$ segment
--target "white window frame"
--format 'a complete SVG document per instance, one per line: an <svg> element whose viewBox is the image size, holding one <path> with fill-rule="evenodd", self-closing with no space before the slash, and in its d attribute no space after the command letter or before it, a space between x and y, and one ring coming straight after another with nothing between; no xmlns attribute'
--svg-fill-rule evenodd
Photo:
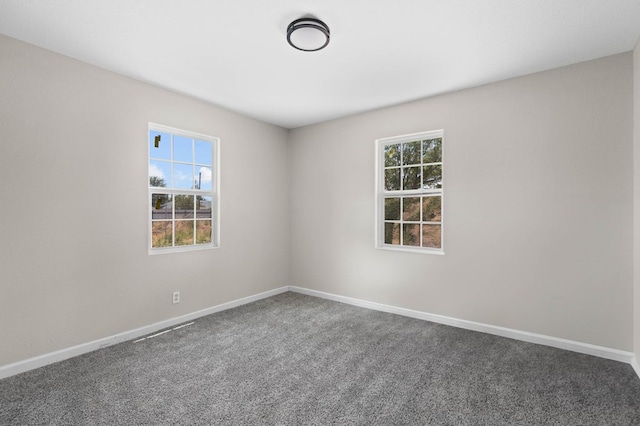
<svg viewBox="0 0 640 426"><path fill-rule="evenodd" d="M148 255L206 250L220 247L220 139L216 137L149 122L147 132L147 168L149 168L152 160L149 138L150 132L154 131L210 142L212 146L212 186L211 190L169 188L161 187L152 187L149 180L150 172L147 173L146 184L148 188ZM212 231L211 243L152 248L152 215L153 209L152 204L153 194L165 194L172 195L174 200L176 195L190 195L211 197ZM176 218L173 210L171 222L175 224ZM173 164L173 150L170 160Z"/></svg>
<svg viewBox="0 0 640 426"><path fill-rule="evenodd" d="M444 129L436 130L378 139L375 142L375 159L376 163L375 180L375 247L380 249L418 253L444 255L444 249L444 156L445 146ZM440 248L423 247L391 244L385 244L385 215L384 210L386 197L393 197L418 196L441 196L441 219L439 223L441 227L441 241ZM442 156L441 163L443 172L441 188L424 188L409 190L395 190L391 191L385 189L385 146L437 138L442 138ZM430 223L422 220L422 204L420 222L421 226ZM406 223L401 218L400 233L402 239L402 223ZM425 163L429 165L438 163Z"/></svg>

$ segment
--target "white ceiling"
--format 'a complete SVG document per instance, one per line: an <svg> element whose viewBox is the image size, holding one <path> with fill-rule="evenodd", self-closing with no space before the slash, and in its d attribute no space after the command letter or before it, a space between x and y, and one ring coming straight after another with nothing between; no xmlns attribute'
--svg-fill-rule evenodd
<svg viewBox="0 0 640 426"><path fill-rule="evenodd" d="M229 0L0 0L0 33L58 52L118 73L184 93L270 123L292 128L403 102L632 50L640 36L640 0ZM286 43L286 27L293 19L314 15L329 24L332 42L321 52L300 52Z"/></svg>

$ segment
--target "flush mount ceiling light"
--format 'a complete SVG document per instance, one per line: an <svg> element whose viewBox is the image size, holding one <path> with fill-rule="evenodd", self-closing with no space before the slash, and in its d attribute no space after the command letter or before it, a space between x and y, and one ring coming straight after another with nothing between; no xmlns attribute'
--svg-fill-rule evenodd
<svg viewBox="0 0 640 426"><path fill-rule="evenodd" d="M290 23L287 29L287 40L290 45L298 50L307 51L317 51L322 49L327 46L330 40L330 31L328 26L320 20L313 18L301 18Z"/></svg>

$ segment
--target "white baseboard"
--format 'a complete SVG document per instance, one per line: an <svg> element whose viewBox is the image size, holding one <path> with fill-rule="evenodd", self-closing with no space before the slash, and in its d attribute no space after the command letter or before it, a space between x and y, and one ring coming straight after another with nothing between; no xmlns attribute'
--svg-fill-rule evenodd
<svg viewBox="0 0 640 426"><path fill-rule="evenodd" d="M194 320L207 315L226 310L285 292L289 290L287 286L250 296L225 303L188 314L159 322L146 326L100 339L63 349L6 365L0 367L0 379L1 379L67 359L113 345L145 336L163 329Z"/></svg>
<svg viewBox="0 0 640 426"><path fill-rule="evenodd" d="M527 342L534 343L594 356L627 363L633 365L634 357L633 353L605 347L538 334L480 323L434 314L377 303L304 288L289 285L289 290L295 292L379 311L390 313L470 330L482 332ZM634 367L640 378L639 370L637 363Z"/></svg>
<svg viewBox="0 0 640 426"><path fill-rule="evenodd" d="M374 310L391 313L432 322L495 335L572 351L585 354L627 363L631 365L640 379L640 367L637 359L633 353L585 343L495 326L439 315L362 300L295 286L287 286L239 299L191 313L125 332L6 365L0 367L0 379L8 377L103 348L119 343L136 339L179 324L191 321L204 316L229 309L289 291L295 292Z"/></svg>
<svg viewBox="0 0 640 426"><path fill-rule="evenodd" d="M638 362L638 359L635 355L632 360L631 365L638 376L640 379L640 366Z"/></svg>

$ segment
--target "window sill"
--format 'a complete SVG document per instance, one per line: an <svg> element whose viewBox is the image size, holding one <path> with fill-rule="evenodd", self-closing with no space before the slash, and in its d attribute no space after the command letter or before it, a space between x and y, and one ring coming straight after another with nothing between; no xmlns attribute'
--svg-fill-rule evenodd
<svg viewBox="0 0 640 426"><path fill-rule="evenodd" d="M148 252L149 255L160 255L165 254L186 252L199 251L214 249L220 247L211 244L201 245L195 246L173 247L161 248L149 249Z"/></svg>
<svg viewBox="0 0 640 426"><path fill-rule="evenodd" d="M420 254L441 255L445 254L444 250L440 249L413 248L404 246L403 247L397 246L384 245L382 246L378 246L375 248L382 250L401 252L408 252Z"/></svg>

